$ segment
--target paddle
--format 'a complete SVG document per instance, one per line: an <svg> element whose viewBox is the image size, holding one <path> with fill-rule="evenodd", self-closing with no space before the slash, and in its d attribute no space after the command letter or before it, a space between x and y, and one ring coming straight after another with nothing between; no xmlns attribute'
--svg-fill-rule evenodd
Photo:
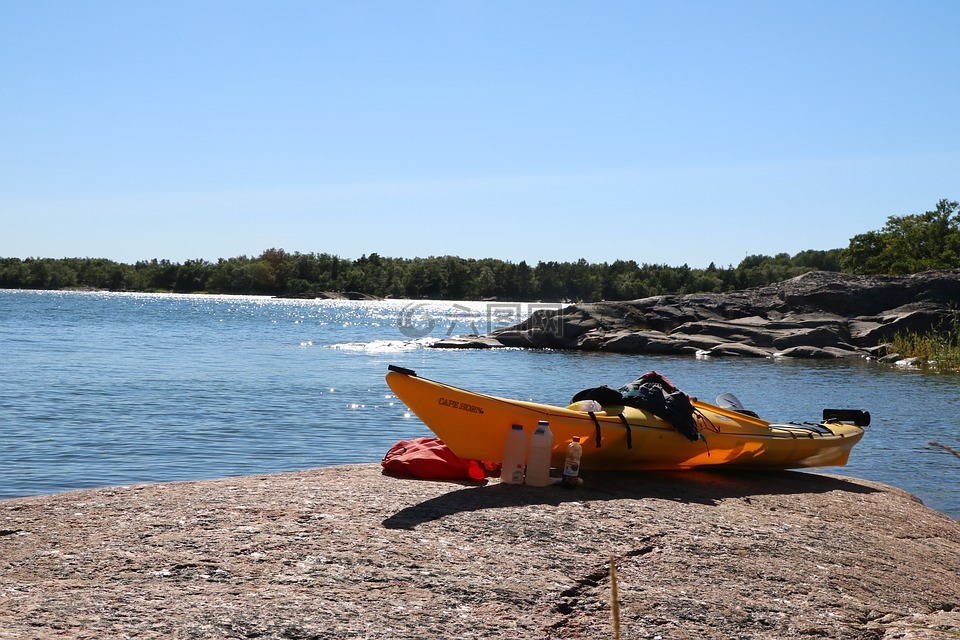
<svg viewBox="0 0 960 640"><path fill-rule="evenodd" d="M851 422L855 425L861 427L869 426L871 418L869 411L857 410L823 409L823 421L834 420L846 422ZM694 407L711 411L729 417L761 426L769 426L771 423L758 417L754 417L737 411L717 406L691 398L691 403Z"/></svg>
<svg viewBox="0 0 960 640"><path fill-rule="evenodd" d="M698 400L690 396L691 403L695 408L707 410L725 416L760 426L766 427L770 425L770 422L735 410L728 409Z"/></svg>

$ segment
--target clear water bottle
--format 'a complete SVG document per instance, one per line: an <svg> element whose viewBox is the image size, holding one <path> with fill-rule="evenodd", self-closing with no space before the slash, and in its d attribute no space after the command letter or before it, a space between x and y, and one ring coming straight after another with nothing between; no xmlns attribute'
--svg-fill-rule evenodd
<svg viewBox="0 0 960 640"><path fill-rule="evenodd" d="M550 477L550 467L553 443L553 435L546 420L541 420L530 438L529 451L526 470L525 483L532 486L547 486L553 483Z"/></svg>
<svg viewBox="0 0 960 640"><path fill-rule="evenodd" d="M562 483L564 487L572 489L577 487L580 483L579 474L580 463L582 455L582 447L579 436L574 436L572 442L568 445L562 477Z"/></svg>
<svg viewBox="0 0 960 640"><path fill-rule="evenodd" d="M527 436L523 429L522 425L514 424L505 439L501 470L501 482L511 484L522 484L524 480L524 463L527 452Z"/></svg>

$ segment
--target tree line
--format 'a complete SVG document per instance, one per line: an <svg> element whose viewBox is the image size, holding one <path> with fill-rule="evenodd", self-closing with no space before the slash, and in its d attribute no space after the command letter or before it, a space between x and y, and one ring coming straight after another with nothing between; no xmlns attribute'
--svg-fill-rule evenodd
<svg viewBox="0 0 960 640"><path fill-rule="evenodd" d="M270 249L255 257L244 256L216 261L190 260L180 264L164 260L139 261L134 266L103 259L72 258L60 259L32 259L0 258L0 288L47 289L91 288L118 291L251 294L297 297L316 297L326 292L351 292L380 297L463 300L501 299L518 300L574 300L631 299L674 292L721 292L776 282L813 269L838 270L838 251L807 251L792 257L787 254L748 257L737 267L699 269L642 264L627 259L611 263L565 262L514 263L495 259L468 259L451 256L406 259L384 257L375 253L351 260L324 253L289 253L281 249Z"/></svg>
<svg viewBox="0 0 960 640"><path fill-rule="evenodd" d="M583 300L624 300L671 293L722 292L775 283L812 270L900 274L923 270L960 267L960 204L942 199L934 211L906 216L891 216L883 229L854 236L846 249L810 250L795 254L749 255L738 266L694 268L623 260L602 263L541 261L534 265L491 259L468 259L451 256L434 256L423 258L392 258L374 253L350 260L326 253L301 253L272 248L255 257L242 256L215 261L194 260L178 263L162 260L139 261L131 265L104 259L78 258L0 258L0 288L45 289L88 288L122 291L253 294L312 298L326 292L351 292L380 297L435 299Z"/></svg>

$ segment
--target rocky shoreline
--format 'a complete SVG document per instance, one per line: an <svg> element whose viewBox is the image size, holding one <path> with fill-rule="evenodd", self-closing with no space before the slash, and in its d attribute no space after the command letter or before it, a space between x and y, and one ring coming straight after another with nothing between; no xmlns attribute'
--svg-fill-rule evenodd
<svg viewBox="0 0 960 640"><path fill-rule="evenodd" d="M717 356L820 358L870 357L897 360L900 356L889 352L889 341L900 331L923 333L950 325L957 317L957 304L960 299L960 269L919 273L907 276L858 276L817 270L774 285L720 294L667 295L622 302L600 302L571 305L559 310L539 310L523 323L482 336L459 336L439 341L432 346L440 348L520 347L658 354Z"/></svg>
<svg viewBox="0 0 960 640"><path fill-rule="evenodd" d="M215 480L94 489L0 501L0 635L4 638L565 638L612 639L609 566L611 555L617 565L622 637L675 639L826 638L857 640L943 638L960 635L960 522L927 508L901 490L866 481L814 473L590 473L578 490L406 480L382 475L379 465L368 464Z"/></svg>

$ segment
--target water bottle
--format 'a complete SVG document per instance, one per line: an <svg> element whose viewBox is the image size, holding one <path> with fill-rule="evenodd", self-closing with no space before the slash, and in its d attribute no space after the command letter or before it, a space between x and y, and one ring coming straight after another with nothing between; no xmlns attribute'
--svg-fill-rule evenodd
<svg viewBox="0 0 960 640"><path fill-rule="evenodd" d="M572 442L568 444L562 479L562 483L564 487L571 489L575 488L580 484L579 474L580 462L582 455L582 447L579 436L574 436Z"/></svg>
<svg viewBox="0 0 960 640"><path fill-rule="evenodd" d="M506 436L501 468L501 482L511 484L522 484L524 479L524 471L523 467L527 451L527 437L522 425L514 424Z"/></svg>
<svg viewBox="0 0 960 640"><path fill-rule="evenodd" d="M547 486L552 484L550 476L550 467L553 443L553 435L546 420L540 420L530 439L529 452L527 460L525 483L532 486Z"/></svg>

